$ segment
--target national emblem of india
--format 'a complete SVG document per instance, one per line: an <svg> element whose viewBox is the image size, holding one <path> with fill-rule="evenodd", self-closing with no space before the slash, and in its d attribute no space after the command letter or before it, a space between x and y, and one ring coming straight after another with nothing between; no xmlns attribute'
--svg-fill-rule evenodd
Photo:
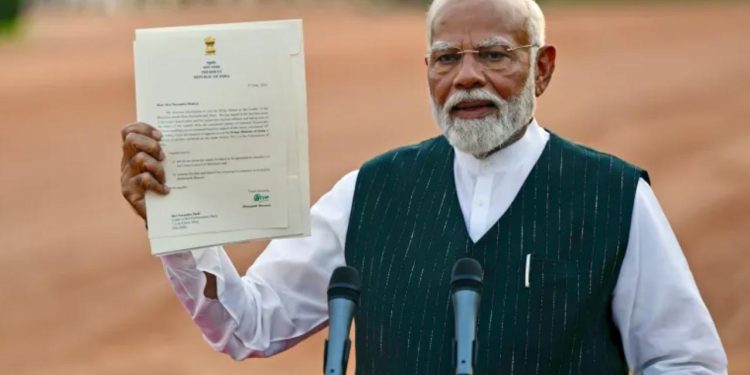
<svg viewBox="0 0 750 375"><path fill-rule="evenodd" d="M214 46L216 40L213 36L209 36L205 38L204 37L205 47L206 45L205 53L207 56L211 56L215 55L216 51L215 47Z"/></svg>

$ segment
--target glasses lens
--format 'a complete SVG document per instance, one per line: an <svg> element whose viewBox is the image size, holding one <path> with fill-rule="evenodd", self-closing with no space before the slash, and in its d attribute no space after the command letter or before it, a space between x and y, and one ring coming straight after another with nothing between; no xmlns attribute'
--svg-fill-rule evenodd
<svg viewBox="0 0 750 375"><path fill-rule="evenodd" d="M434 71L438 73L444 73L450 71L454 67L460 64L462 58L461 51L452 49L450 50L436 51L430 54L430 68Z"/></svg>
<svg viewBox="0 0 750 375"><path fill-rule="evenodd" d="M482 65L491 70L500 71L506 70L513 62L513 57L512 53L508 52L506 48L502 47L490 47L492 48L480 49L477 54L477 58Z"/></svg>

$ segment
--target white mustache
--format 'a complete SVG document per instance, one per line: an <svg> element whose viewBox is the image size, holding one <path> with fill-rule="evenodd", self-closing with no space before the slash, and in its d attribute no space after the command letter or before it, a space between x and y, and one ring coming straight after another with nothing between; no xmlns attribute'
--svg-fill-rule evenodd
<svg viewBox="0 0 750 375"><path fill-rule="evenodd" d="M483 89L475 89L471 90L461 90L454 93L448 98L443 106L443 112L447 114L451 112L457 105L464 101L473 100L484 100L489 101L499 109L504 107L507 103L505 100Z"/></svg>

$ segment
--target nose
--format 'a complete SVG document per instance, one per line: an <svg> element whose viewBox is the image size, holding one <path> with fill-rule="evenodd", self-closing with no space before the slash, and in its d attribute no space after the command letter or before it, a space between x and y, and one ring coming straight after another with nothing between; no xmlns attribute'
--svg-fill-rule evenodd
<svg viewBox="0 0 750 375"><path fill-rule="evenodd" d="M484 87L486 84L486 79L481 65L472 53L467 53L462 56L461 62L453 83L456 89L467 90Z"/></svg>

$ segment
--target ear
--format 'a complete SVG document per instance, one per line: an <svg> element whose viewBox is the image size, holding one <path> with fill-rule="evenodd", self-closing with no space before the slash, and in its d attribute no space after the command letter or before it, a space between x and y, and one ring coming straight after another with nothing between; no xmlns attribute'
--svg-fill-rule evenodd
<svg viewBox="0 0 750 375"><path fill-rule="evenodd" d="M537 54L535 85L535 95L538 97L544 93L550 82L555 69L556 51L555 46L548 45L540 48Z"/></svg>

